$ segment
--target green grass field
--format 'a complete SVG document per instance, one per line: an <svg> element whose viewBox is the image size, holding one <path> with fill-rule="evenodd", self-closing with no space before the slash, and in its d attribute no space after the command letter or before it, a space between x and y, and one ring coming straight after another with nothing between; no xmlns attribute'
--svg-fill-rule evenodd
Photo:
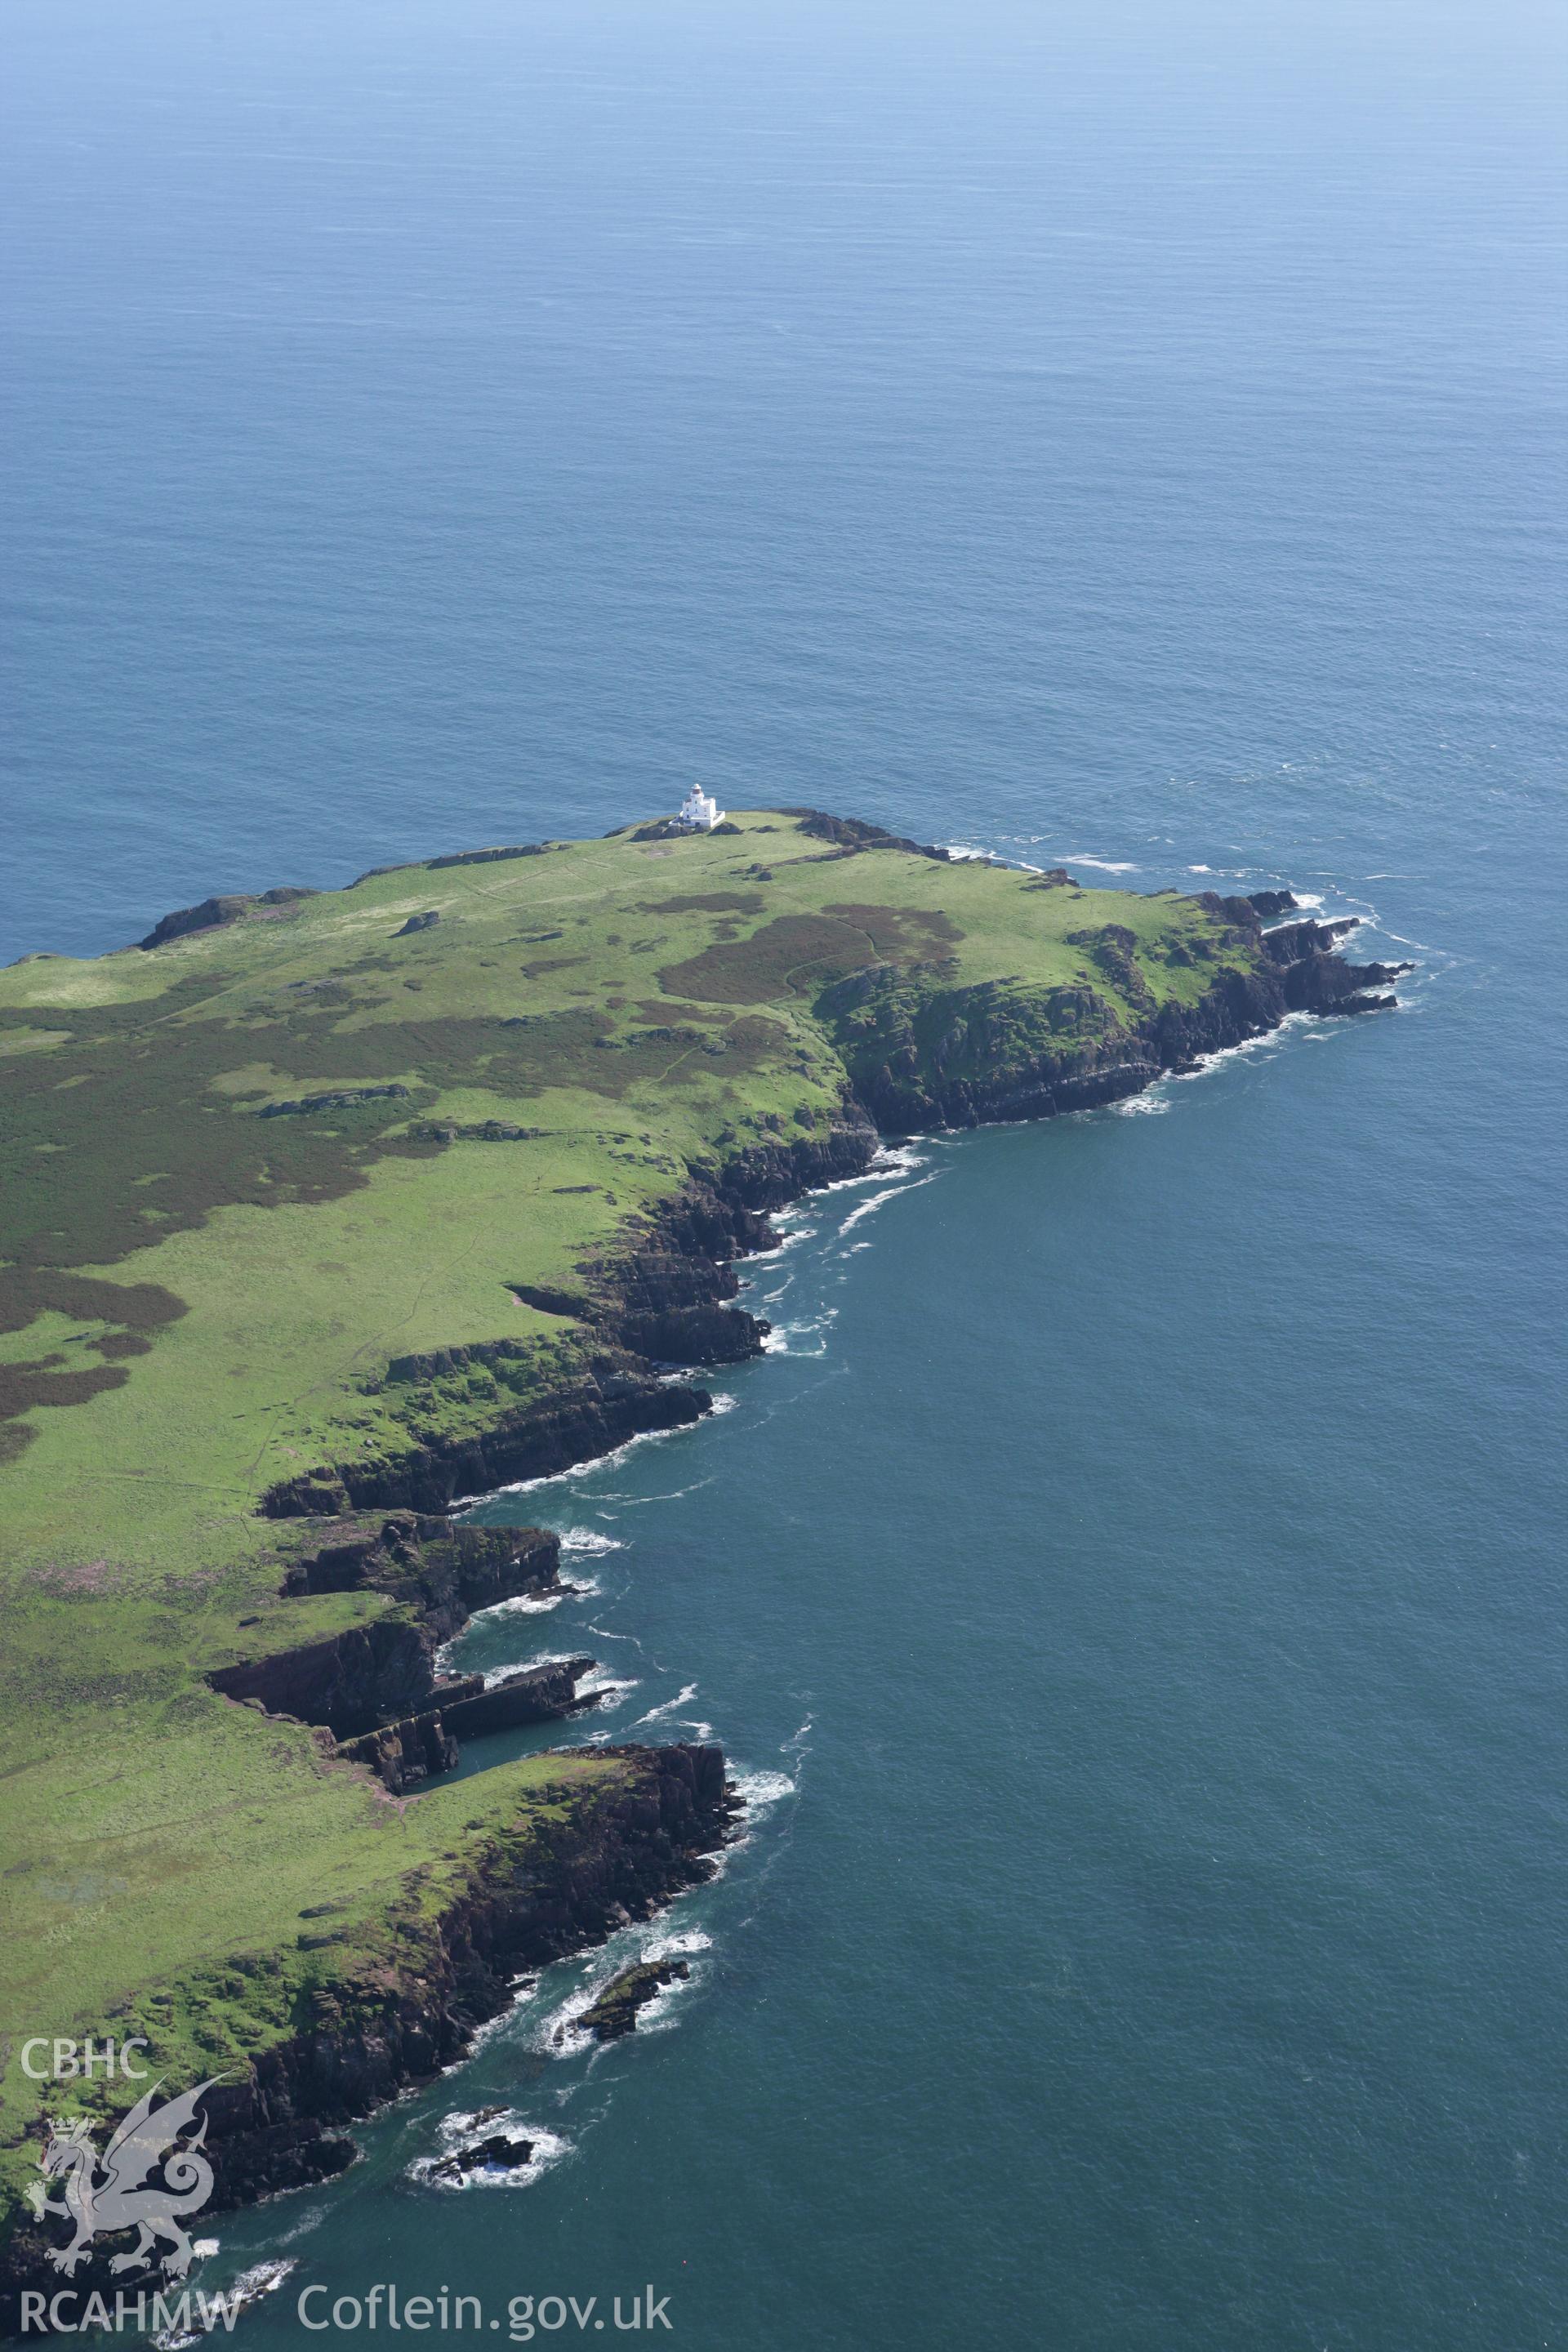
<svg viewBox="0 0 1568 2352"><path fill-rule="evenodd" d="M242 1654L281 1647L389 1605L363 1593L286 1601L278 1596L289 1528L255 1513L264 1489L317 1465L398 1450L429 1429L477 1428L570 1369L575 1328L520 1304L510 1285L560 1286L689 1176L750 1143L825 1129L883 1013L837 1010L834 991L864 969L962 1064L987 1051L984 1034L951 1018L955 993L991 986L997 1017L1068 1042L1112 1034L1152 1003L1192 1003L1242 948L1194 900L1040 885L1026 875L884 849L838 856L784 814L755 812L732 835L639 843L629 834L485 862L401 868L91 962L40 956L0 972L0 1598L5 1616L0 1749L10 1927L0 1969L0 2027L10 2038L143 2026L165 2068L236 2058L291 2030L306 1990L374 1953L409 1888L440 1891L499 1819L518 1817L563 1767L519 1764L394 1805L361 1774L325 1761L309 1732L215 1696L204 1673ZM479 1366L418 1391L383 1378L393 1356L504 1338L526 1343L502 1384ZM13 2154L36 2120L37 2090L7 2066L0 2131ZM300 1948L300 1913L327 1900L337 1941ZM1079 940L1110 924L1132 938L1108 959Z"/></svg>

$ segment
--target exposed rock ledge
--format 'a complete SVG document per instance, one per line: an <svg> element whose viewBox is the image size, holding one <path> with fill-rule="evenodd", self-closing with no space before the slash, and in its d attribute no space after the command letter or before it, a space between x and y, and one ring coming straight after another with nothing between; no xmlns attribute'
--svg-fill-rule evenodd
<svg viewBox="0 0 1568 2352"><path fill-rule="evenodd" d="M585 1656L551 1661L489 1681L482 1674L438 1680L432 1694L437 1703L425 1710L339 1744L334 1752L340 1760L367 1765L393 1794L402 1794L425 1779L455 1767L460 1757L459 1740L558 1719L594 1705L594 1696L578 1691L578 1685L598 1662Z"/></svg>
<svg viewBox="0 0 1568 2352"><path fill-rule="evenodd" d="M594 1703L576 1687L596 1662L588 1657L556 1660L490 1681L482 1674L438 1675L435 1664L437 1645L461 1628L472 1612L509 1598L561 1591L559 1539L545 1530L468 1527L405 1512L322 1522L319 1547L296 1560L283 1579L284 1597L352 1590L377 1591L400 1605L391 1613L289 1648L217 1666L208 1679L224 1696L330 1731L338 1759L369 1767L395 1795L458 1762L460 1739L561 1718Z"/></svg>

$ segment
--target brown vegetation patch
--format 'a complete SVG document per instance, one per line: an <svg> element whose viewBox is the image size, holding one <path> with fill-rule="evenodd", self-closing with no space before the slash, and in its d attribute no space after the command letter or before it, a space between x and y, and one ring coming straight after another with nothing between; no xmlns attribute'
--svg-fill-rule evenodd
<svg viewBox="0 0 1568 2352"><path fill-rule="evenodd" d="M820 916L779 916L744 940L719 942L680 963L661 968L657 975L666 992L725 1003L753 1003L814 992L826 982L876 961L910 962L924 961L957 943L963 936L945 915L876 905L836 904Z"/></svg>
<svg viewBox="0 0 1568 2352"><path fill-rule="evenodd" d="M69 1406L85 1402L98 1393L124 1385L130 1374L121 1368L105 1365L75 1371L57 1370L68 1360L58 1352L34 1360L0 1366L0 1420L15 1420L37 1406Z"/></svg>
<svg viewBox="0 0 1568 2352"><path fill-rule="evenodd" d="M111 1563L106 1557L90 1561L51 1563L41 1566L35 1573L35 1580L47 1591L59 1597L93 1596L123 1583L130 1577L130 1570L122 1564Z"/></svg>
<svg viewBox="0 0 1568 2352"><path fill-rule="evenodd" d="M149 1331L184 1309L166 1290L67 1276L61 1269L114 1264L150 1241L143 1178L157 1175L158 1236L199 1226L215 1208L238 1204L264 1207L326 1201L360 1188L378 1157L427 1157L444 1146L407 1127L420 1099L367 1092L345 1106L340 1086L331 1108L266 1120L214 1097L214 1081L235 1069L264 1063L297 1085L329 1080L401 1081L407 1073L432 1089L475 1085L513 1099L571 1086L613 1098L668 1066L669 1037L617 1034L608 1015L587 1008L503 1019L463 1017L344 1024L339 1006L311 993L237 1021L193 1017L190 992L172 992L151 1004L77 1015L70 1043L47 1057L6 1056L0 1082L0 1328L21 1328L49 1305L81 1319ZM59 1086L62 1061L80 1085Z"/></svg>
<svg viewBox="0 0 1568 2352"><path fill-rule="evenodd" d="M520 967L521 976L531 982L548 973L586 962L589 959L581 955L537 959Z"/></svg>
<svg viewBox="0 0 1568 2352"><path fill-rule="evenodd" d="M760 913L765 909L766 900L763 894L755 892L718 891L712 893L679 896L658 901L639 902L637 911L654 915L707 911L717 912Z"/></svg>
<svg viewBox="0 0 1568 2352"><path fill-rule="evenodd" d="M777 918L743 940L717 943L682 962L658 969L658 979L668 992L723 1003L756 1003L811 992L830 978L843 974L870 961L875 952L865 931L824 917L794 915Z"/></svg>
<svg viewBox="0 0 1568 2352"><path fill-rule="evenodd" d="M853 923L867 931L882 961L901 962L930 958L962 942L964 934L945 913L855 902L834 902L826 908L827 914Z"/></svg>
<svg viewBox="0 0 1568 2352"><path fill-rule="evenodd" d="M673 1015L683 1021L726 1027L735 1016L707 1004L661 998L634 1001L634 1009L652 1023L666 1023Z"/></svg>

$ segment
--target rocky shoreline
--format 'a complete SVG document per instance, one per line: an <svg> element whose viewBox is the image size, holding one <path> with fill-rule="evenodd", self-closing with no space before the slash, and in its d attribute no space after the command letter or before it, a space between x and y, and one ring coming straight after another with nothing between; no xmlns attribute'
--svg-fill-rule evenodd
<svg viewBox="0 0 1568 2352"><path fill-rule="evenodd" d="M942 1050L925 1053L897 1001L910 975L876 965L826 992L824 1008L848 1018L872 1005L878 1060L847 1085L837 1123L825 1134L741 1148L714 1170L694 1171L681 1192L618 1253L583 1265L572 1290L514 1285L524 1303L583 1327L591 1343L581 1377L545 1399L505 1412L483 1433L413 1447L391 1458L323 1465L268 1489L260 1507L279 1519L381 1510L446 1513L459 1500L586 1465L635 1437L693 1425L713 1409L710 1391L669 1378L671 1371L737 1363L760 1355L769 1326L731 1303L741 1288L733 1263L779 1245L768 1215L814 1190L864 1174L885 1142L920 1132L1043 1118L1118 1102L1215 1054L1275 1031L1293 1013L1342 1018L1393 1008L1392 984L1409 964L1349 963L1338 945L1359 921L1303 919L1290 892L1222 898L1208 891L1198 899L1253 956L1250 970L1220 969L1194 1006L1165 1005L1098 1043L1007 1051L994 990L971 990L956 1024L995 1065L986 1077L943 1076ZM415 1379L475 1359L499 1360L521 1344L505 1342L393 1361L388 1377ZM1090 954L1108 978L1134 995L1141 986L1126 944L1109 928L1091 936Z"/></svg>
<svg viewBox="0 0 1568 2352"><path fill-rule="evenodd" d="M616 1770L586 1790L563 1783L561 1818L496 1835L470 1862L465 1892L423 1929L411 1958L395 1971L370 1970L315 1990L309 2021L293 2038L256 2056L244 2081L216 2084L203 2101L209 2122L204 2151L216 2178L204 2219L338 2175L358 2154L347 2127L463 2057L477 2030L512 2003L518 1976L592 1946L710 1878L738 1809L718 1746L676 1743L596 1750ZM54 2239L34 2221L23 2221L0 2255L0 2334L18 2333L23 2291L106 2293L113 2308L112 2259L124 2251L128 2233L100 2237L68 2283L49 2262Z"/></svg>
<svg viewBox="0 0 1568 2352"><path fill-rule="evenodd" d="M889 1138L1040 1118L1110 1103L1279 1026L1292 1012L1340 1017L1388 1007L1400 966L1347 963L1338 944L1352 925L1305 919L1289 892L1202 900L1247 965L1221 964L1194 1003L1155 1004L1115 926L1081 935L1086 956L1143 1016L1057 1043L1017 1019L999 986L946 992L938 1035L915 1001L921 972L879 963L825 990L817 1013L837 1028L849 1074L836 1124L805 1138L753 1143L691 1173L679 1194L562 1290L515 1284L523 1303L570 1326L583 1342L571 1379L547 1394L503 1412L480 1433L415 1444L378 1459L321 1465L268 1490L261 1513L288 1527L284 1598L365 1591L395 1604L364 1624L212 1671L208 1681L232 1701L311 1725L331 1762L373 1775L396 1801L457 1761L459 1738L566 1717L593 1701L579 1688L594 1660L568 1657L498 1679L441 1674L437 1654L478 1608L561 1591L559 1542L544 1530L470 1527L451 1517L465 1497L580 1467L638 1436L692 1425L712 1411L711 1394L679 1373L755 1358L769 1327L737 1305L736 1261L779 1245L770 1214L815 1189L865 1174ZM252 2061L247 2079L207 2095L215 2213L337 2173L354 2158L345 2126L463 2054L477 2027L507 2007L518 1972L587 1947L711 1875L736 1807L718 1747L674 1744L595 1750L624 1768L588 1791L574 1787L560 1820L498 1834L469 1862L466 1891L424 1927L414 1963L318 1988L303 2030ZM14 2327L21 2288L59 2285L42 2231L25 2223L0 2257L0 2327ZM513 1339L392 1360L386 1380L417 1381L524 1352ZM618 1980L595 2032L625 2032L658 1986L647 1973ZM92 2286L116 2246L107 2240L72 2285ZM166 922L228 920L226 901Z"/></svg>

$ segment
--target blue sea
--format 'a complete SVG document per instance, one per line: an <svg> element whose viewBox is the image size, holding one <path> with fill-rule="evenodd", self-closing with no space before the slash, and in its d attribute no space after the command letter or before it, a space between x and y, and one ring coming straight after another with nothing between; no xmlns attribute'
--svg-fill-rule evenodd
<svg viewBox="0 0 1568 2352"><path fill-rule="evenodd" d="M10 0L4 98L4 956L117 947L184 903L489 842L593 833L668 806L694 775L733 805L811 802L926 837L1159 887L1289 886L1417 965L1396 1014L1287 1031L1113 1112L916 1143L865 1182L805 1202L748 1295L780 1333L709 1424L484 1509L563 1529L575 1599L478 1620L458 1654L485 1665L589 1648L613 1688L572 1738L719 1737L752 1801L721 1879L603 1954L549 1971L461 2069L373 2125L343 2181L222 2223L209 2284L272 2256L297 2268L240 2326L253 2347L303 2344L298 2290L479 2294L508 2341L575 2340L648 2286L690 2352L1534 2352L1568 2337L1568 1649L1563 1547L1564 693L1568 615L1568 16L1529 3L843 0ZM584 2057L568 2021L611 1964L658 1947L690 1966L636 2037ZM442 2191L419 2172L487 2105L537 2140L526 2178Z"/></svg>

